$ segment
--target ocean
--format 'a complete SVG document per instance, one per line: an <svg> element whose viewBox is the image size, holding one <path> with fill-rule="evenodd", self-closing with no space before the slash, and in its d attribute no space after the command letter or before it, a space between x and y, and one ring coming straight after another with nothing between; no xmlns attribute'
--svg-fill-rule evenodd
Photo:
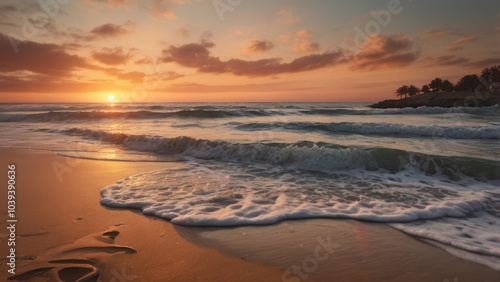
<svg viewBox="0 0 500 282"><path fill-rule="evenodd" d="M101 190L101 204L113 207L140 209L145 214L167 219L175 224L197 226L229 226L273 224L283 220L312 218L352 219L384 223L454 254L500 271L500 106L477 108L442 108L370 109L367 103L187 103L109 104L0 104L0 141L3 147L24 148L54 151L61 155L75 158L119 161L178 162L183 165L176 168L130 176ZM63 177L67 164L52 164L57 177Z"/></svg>

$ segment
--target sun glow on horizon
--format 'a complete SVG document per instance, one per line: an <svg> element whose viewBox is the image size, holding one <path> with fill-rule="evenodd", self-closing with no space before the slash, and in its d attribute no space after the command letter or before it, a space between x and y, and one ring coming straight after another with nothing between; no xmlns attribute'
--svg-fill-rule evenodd
<svg viewBox="0 0 500 282"><path fill-rule="evenodd" d="M113 95L109 95L108 98L109 101L112 102L115 100L115 96Z"/></svg>

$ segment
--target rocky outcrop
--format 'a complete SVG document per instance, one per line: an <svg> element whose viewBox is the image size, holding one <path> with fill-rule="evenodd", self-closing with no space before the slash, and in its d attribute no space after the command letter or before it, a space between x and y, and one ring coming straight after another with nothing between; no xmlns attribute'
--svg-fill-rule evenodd
<svg viewBox="0 0 500 282"><path fill-rule="evenodd" d="M441 107L445 108L458 107L477 107L492 106L500 104L500 89L496 89L495 91L473 92L436 92L426 93L409 98L388 100L376 103L370 106L372 108L404 108L408 107L415 108L424 106L429 107Z"/></svg>

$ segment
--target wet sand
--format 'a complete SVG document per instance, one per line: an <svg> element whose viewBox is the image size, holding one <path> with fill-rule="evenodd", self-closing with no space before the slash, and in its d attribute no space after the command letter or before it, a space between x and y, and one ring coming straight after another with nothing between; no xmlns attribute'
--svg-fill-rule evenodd
<svg viewBox="0 0 500 282"><path fill-rule="evenodd" d="M83 160L59 156L45 151L2 149L0 151L2 171L0 178L6 198L7 164L16 163L17 197L16 211L18 222L16 227L17 275L31 271L19 279L32 277L32 281L52 281L56 278L69 279L86 276L101 281L297 281L305 280L366 281L455 281L500 281L500 273L484 266L455 257L446 252L382 224L345 220L318 219L285 221L274 225L225 228L176 226L165 220L143 215L137 211L100 206L100 189L131 175L178 166L183 163L126 162ZM8 277L6 261L6 205L3 199L0 226L0 249L2 253L1 276Z"/></svg>

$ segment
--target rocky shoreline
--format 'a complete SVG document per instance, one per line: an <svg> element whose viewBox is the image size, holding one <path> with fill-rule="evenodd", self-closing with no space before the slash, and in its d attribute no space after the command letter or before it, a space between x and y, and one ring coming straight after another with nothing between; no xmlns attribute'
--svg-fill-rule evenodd
<svg viewBox="0 0 500 282"><path fill-rule="evenodd" d="M372 108L408 108L406 107L415 108L424 106L429 107L441 107L445 108L462 107L479 107L494 106L500 104L500 89L496 89L495 91L473 92L432 92L402 99L390 99L368 106Z"/></svg>

